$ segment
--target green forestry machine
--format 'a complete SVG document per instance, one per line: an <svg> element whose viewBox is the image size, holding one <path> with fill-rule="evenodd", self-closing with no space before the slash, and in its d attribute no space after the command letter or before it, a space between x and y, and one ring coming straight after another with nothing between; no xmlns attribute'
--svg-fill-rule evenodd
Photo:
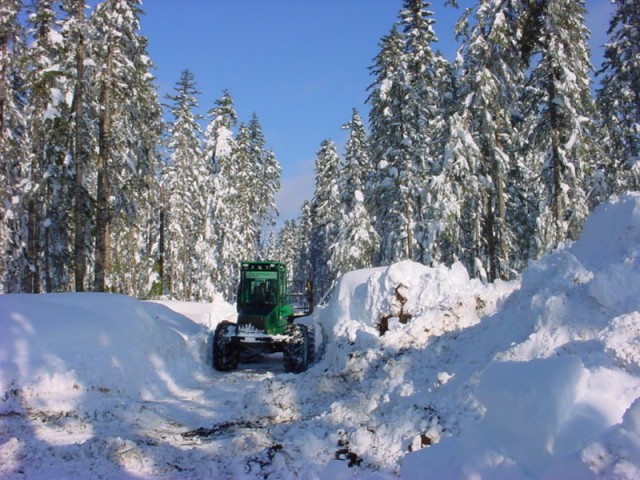
<svg viewBox="0 0 640 480"><path fill-rule="evenodd" d="M313 310L313 290L311 282L307 281L301 290L292 292L291 284L288 280L287 268L283 263L275 261L247 261L241 263L237 303L237 323L225 321L219 324L215 331L213 341L213 363L216 370L223 371L231 371L237 369L241 354L258 354L283 352L284 371L295 373L304 372L313 361L315 354L315 332L313 326L296 323L297 319L311 314Z"/></svg>

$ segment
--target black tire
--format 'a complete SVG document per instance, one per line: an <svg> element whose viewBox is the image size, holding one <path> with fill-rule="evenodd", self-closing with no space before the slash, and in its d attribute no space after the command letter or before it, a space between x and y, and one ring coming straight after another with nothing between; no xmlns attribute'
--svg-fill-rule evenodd
<svg viewBox="0 0 640 480"><path fill-rule="evenodd" d="M308 350L309 343L308 330L306 325L296 324L290 324L284 333L289 337L283 348L283 359L285 372L292 373L300 373L306 371L308 367Z"/></svg>
<svg viewBox="0 0 640 480"><path fill-rule="evenodd" d="M239 351L231 342L230 337L236 329L236 325L229 322L222 322L217 326L214 334L213 347L213 365L216 370L221 371L232 371L237 369L239 360Z"/></svg>
<svg viewBox="0 0 640 480"><path fill-rule="evenodd" d="M307 356L308 366L312 365L315 361L316 357L315 342L315 325L307 326L307 331L308 347Z"/></svg>

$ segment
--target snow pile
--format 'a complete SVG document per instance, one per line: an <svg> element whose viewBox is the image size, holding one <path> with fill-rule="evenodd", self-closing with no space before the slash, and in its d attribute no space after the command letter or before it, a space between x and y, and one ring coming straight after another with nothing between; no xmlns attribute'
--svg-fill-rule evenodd
<svg viewBox="0 0 640 480"><path fill-rule="evenodd" d="M166 395L168 385L161 377L177 379L188 375L200 361L193 358L193 345L201 342L202 328L167 308L153 304L145 304L124 296L86 293L79 295L56 294L46 295L7 295L0 298L0 335L2 339L0 389L5 392L17 388L23 388L22 394L31 391L45 394L50 388L68 392L70 401L87 389L115 390L139 396L144 399ZM7 407L0 403L0 411Z"/></svg>
<svg viewBox="0 0 640 480"><path fill-rule="evenodd" d="M581 238L574 246L556 251L530 266L523 276L520 290L514 293L496 315L483 321L481 329L473 333L476 343L490 362L478 371L478 380L469 384L474 388L481 420L468 425L460 433L433 447L405 457L402 473L408 477L429 467L423 478L640 478L640 432L637 421L640 390L640 195L628 195L596 210L587 223ZM475 357L459 352L466 362ZM469 337L466 330L460 339Z"/></svg>
<svg viewBox="0 0 640 480"><path fill-rule="evenodd" d="M430 337L472 326L480 321L483 316L494 312L498 301L513 290L516 284L509 284L499 281L490 287L484 286L480 281L470 279L464 266L458 262L449 268L444 266L432 268L410 261L404 261L391 266L348 273L342 278L332 296L331 303L322 314L322 325L334 342L339 344L343 336L353 345L359 335L369 338L369 335L383 338L375 342L397 349L405 349L411 346L423 346Z"/></svg>
<svg viewBox="0 0 640 480"><path fill-rule="evenodd" d="M325 384L334 376L350 383L350 396L335 401L331 406L343 419L343 427L353 432L349 448L366 462L396 472L392 466L400 463L403 478L595 478L603 476L640 477L638 430L633 431L634 403L640 394L640 195L629 195L599 208L588 221L580 241L532 263L519 283L486 286L469 279L461 265L432 269L409 262L345 275L330 304L320 314L332 340L324 357ZM390 315L389 330L381 337L377 324ZM400 322L403 313L410 317L406 325Z"/></svg>
<svg viewBox="0 0 640 480"><path fill-rule="evenodd" d="M238 372L224 375L211 369L210 331L222 320L233 320L234 308L226 303L140 302L123 296L99 294L0 295L0 477L5 478L307 478L311 479L364 478L505 479L640 478L640 195L630 194L598 208L590 218L579 241L532 263L519 281L486 285L469 278L463 266L430 268L411 262L345 274L327 303L308 321L316 323L324 354L309 371L299 375L283 374L281 356L268 356L256 363L244 363Z"/></svg>

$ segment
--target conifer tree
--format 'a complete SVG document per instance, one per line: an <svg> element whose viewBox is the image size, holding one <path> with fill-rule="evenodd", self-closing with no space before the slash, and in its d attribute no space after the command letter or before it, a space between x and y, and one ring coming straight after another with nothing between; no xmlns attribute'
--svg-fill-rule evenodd
<svg viewBox="0 0 640 480"><path fill-rule="evenodd" d="M237 203L239 199L234 183L239 172L239 167L233 156L237 152L236 141L233 129L237 124L238 119L230 93L225 90L222 97L215 102L215 106L208 112L209 121L204 134L205 158L212 175L211 198L209 205L209 218L215 262L215 267L212 272L213 284L218 286L226 298L232 300L236 293L235 289L238 276L238 256L244 257L246 245L243 240L245 234L242 230L243 221L237 214L239 207Z"/></svg>
<svg viewBox="0 0 640 480"><path fill-rule="evenodd" d="M294 280L295 273L294 268L299 258L300 246L300 237L299 226L295 220L286 220L278 235L278 252L275 258L288 266L289 270L289 279L290 281Z"/></svg>
<svg viewBox="0 0 640 480"><path fill-rule="evenodd" d="M433 193L431 220L429 226L431 253L434 262L447 264L457 260L462 261L471 272L482 273L475 265L473 246L479 244L479 238L474 238L473 233L477 235L480 231L477 199L475 195L481 187L474 173L477 169L476 161L480 156L480 151L472 136L468 133L471 127L469 117L462 111L453 114L450 120L450 131L449 140L445 148L441 172L432 178L430 189Z"/></svg>
<svg viewBox="0 0 640 480"><path fill-rule="evenodd" d="M263 241L263 230L274 227L277 214L277 207L275 203L275 195L280 187L280 180L281 168L273 152L265 150L265 141L261 126L255 113L249 124L240 127L236 140L236 147L234 158L238 168L239 175L234 178L235 188L239 195L238 202L244 211L239 212L245 219L245 242L251 248L246 253L248 259L258 255Z"/></svg>
<svg viewBox="0 0 640 480"><path fill-rule="evenodd" d="M525 33L533 31L536 36L530 42L536 46L539 60L532 70L524 103L530 107L526 114L528 162L539 173L542 192L534 201L538 205L536 242L538 254L553 248L563 241L576 239L589 210L589 181L594 172L596 161L601 156L594 129L594 108L589 75L592 69L587 44L588 32L584 24L585 9L583 0L546 0L537 4L531 17L541 30L525 29Z"/></svg>
<svg viewBox="0 0 640 480"><path fill-rule="evenodd" d="M293 271L292 277L296 281L305 281L314 279L314 265L312 256L313 252L312 242L313 234L313 209L311 201L305 200L301 208L301 212L297 220L298 230L298 252L295 264L291 267ZM316 295L320 295L324 293L315 288Z"/></svg>
<svg viewBox="0 0 640 480"><path fill-rule="evenodd" d="M21 5L21 0L3 0L0 4L0 142L0 146L6 149L10 137L11 129L11 118L16 115L16 95L13 77L18 66L17 62L22 45L22 29L18 21Z"/></svg>
<svg viewBox="0 0 640 480"><path fill-rule="evenodd" d="M188 70L184 70L175 88L175 94L167 97L173 102L168 108L174 119L169 128L168 146L170 153L164 175L163 186L166 199L166 218L165 222L166 250L164 265L167 279L163 282L171 295L176 298L187 300L192 298L192 287L195 283L196 270L206 271L205 267L198 262L194 250L199 237L206 231L205 227L207 211L207 187L201 184L208 178L199 137L200 129L195 111L198 106L196 84L193 74Z"/></svg>
<svg viewBox="0 0 640 480"><path fill-rule="evenodd" d="M29 93L29 166L28 187L25 195L27 208L27 247L25 252L28 265L24 272L24 287L27 292L39 293L44 290L49 291L58 290L67 281L66 262L67 232L65 215L69 201L68 193L70 172L64 161L63 147L66 143L66 121L64 97L62 93L60 63L62 55L63 39L56 27L55 3L51 0L37 0L33 5L29 21L33 30L33 41L26 54L29 67L27 86Z"/></svg>
<svg viewBox="0 0 640 480"><path fill-rule="evenodd" d="M25 70L23 66L24 51L23 30L18 21L21 4L20 0L8 0L0 2L0 159L0 202L4 206L0 211L0 247L3 253L0 257L0 293L9 293L23 291L23 272L27 267L23 247L27 224L22 192L25 185L28 162L28 133L26 109L26 101L22 87L25 82Z"/></svg>
<svg viewBox="0 0 640 480"><path fill-rule="evenodd" d="M233 249L240 258L251 259L256 256L260 240L260 225L254 213L258 209L260 176L259 169L261 150L255 151L253 141L261 141L252 137L248 125L241 123L238 129L230 159L233 166L233 173L225 180L230 187L225 201L233 212L234 235L237 241Z"/></svg>
<svg viewBox="0 0 640 480"><path fill-rule="evenodd" d="M421 0L405 0L399 15L398 28L403 29L400 34L395 26L389 35L383 38L380 53L376 58L372 71L376 78L370 89L371 150L378 168L373 180L372 193L373 203L372 213L376 220L375 227L381 240L381 245L379 262L384 264L407 258L429 263L431 257L428 226L431 222L427 205L431 200L430 180L441 168L443 147L446 141L445 107L450 100L451 75L448 64L440 54L434 53L431 47L436 40L428 2Z"/></svg>
<svg viewBox="0 0 640 480"><path fill-rule="evenodd" d="M508 176L514 160L514 146L519 134L512 119L518 111L518 103L524 83L524 66L516 39L520 37L518 19L520 2L509 0L488 0L480 4L476 12L474 26L471 31L466 32L462 49L462 77L459 82L461 101L459 113L452 120L452 132L446 169L464 166L467 171L446 172L444 182L440 177L436 183L437 200L435 212L442 214L433 230L453 219L446 216L453 211L444 204L452 191L448 182L457 181L461 183L455 190L465 196L457 200L458 206L454 211L463 214L456 219L465 238L464 251L454 252L455 256L464 260L471 272L492 281L498 278L508 278L513 271L510 263L515 248L513 225L507 221L508 199L507 189L511 186ZM452 159L450 155L465 155L465 158ZM447 254L447 263L454 259ZM450 247L453 239L446 239ZM456 181L456 175L463 175Z"/></svg>
<svg viewBox="0 0 640 480"><path fill-rule="evenodd" d="M381 241L377 264L388 264L401 259L412 258L415 247L414 230L414 193L410 189L415 178L414 164L406 153L407 148L404 113L407 107L403 84L403 77L407 71L404 61L404 41L394 25L389 35L382 38L380 51L371 70L375 77L374 83L369 87L371 92L368 102L371 106L370 115L371 137L370 141L371 153L376 163L376 171L372 179L371 195L372 201L372 215L375 219L375 228Z"/></svg>
<svg viewBox="0 0 640 480"><path fill-rule="evenodd" d="M316 182L312 204L312 211L313 225L311 241L311 253L313 265L314 281L321 289L326 289L336 280L338 272L337 266L331 262L333 241L337 237L343 216L338 183L340 162L335 143L330 140L325 140L321 143L321 147L316 156Z"/></svg>
<svg viewBox="0 0 640 480"><path fill-rule="evenodd" d="M279 234L276 233L275 229L271 229L266 236L266 240L262 249L259 253L258 259L263 260L277 259L280 258L280 247L278 242L278 238Z"/></svg>
<svg viewBox="0 0 640 480"><path fill-rule="evenodd" d="M611 20L608 32L611 41L606 45L602 69L598 72L601 86L598 92L598 104L602 119L611 139L611 150L608 155L613 160L607 169L607 177L610 187L618 193L627 189L636 190L640 187L640 10L640 0L615 0L616 10Z"/></svg>
<svg viewBox="0 0 640 480"><path fill-rule="evenodd" d="M370 162L366 134L359 113L354 109L351 121L342 127L351 131L345 149L345 155L339 181L340 209L342 216L340 229L331 249L331 263L334 267L337 275L358 269L371 267L378 247L378 241L365 200L365 184L370 174L369 170Z"/></svg>
<svg viewBox="0 0 640 480"><path fill-rule="evenodd" d="M277 211L275 195L280 185L280 166L272 151L265 150L265 141L261 126L255 113L249 124L241 124L235 136L233 130L237 120L237 115L233 107L233 99L227 90L209 113L211 120L205 131L205 156L208 160L213 179L211 206L209 215L214 234L211 243L216 249L213 273L213 283L219 287L229 300L235 299L240 260L261 257L265 231L274 228Z"/></svg>
<svg viewBox="0 0 640 480"><path fill-rule="evenodd" d="M448 63L440 54L433 51L432 46L437 40L433 27L434 23L430 9L430 2L422 0L405 0L403 8L400 13L400 26L403 32L404 42L405 71L400 78L404 87L403 95L407 102L403 109L405 130L403 139L404 153L407 157L406 163L413 166L407 169L407 188L413 192L412 197L414 215L413 222L415 226L415 249L412 258L423 263L429 263L431 259L431 251L429 227L431 211L428 207L432 196L430 191L431 177L440 171L446 136L445 108L447 99L451 93Z"/></svg>
<svg viewBox="0 0 640 480"><path fill-rule="evenodd" d="M207 112L208 118L212 118L205 129L205 157L209 163L210 168L215 172L219 168L224 165L223 159L230 156L235 142L233 128L237 125L238 119L234 106L234 102L229 91L224 89L222 97L215 102L215 106Z"/></svg>
<svg viewBox="0 0 640 480"><path fill-rule="evenodd" d="M139 32L140 0L107 0L98 6L91 20L93 34L102 41L92 43L96 65L100 65L97 75L98 101L99 105L97 143L98 147L96 204L94 289L100 292L121 281L112 275L131 263L129 259L119 254L123 252L139 253L117 244L118 256L114 258L112 252L112 242L123 237L120 233L135 224L137 210L150 192L157 191L157 187L153 185L159 159L157 148L161 127L161 110L150 70L152 65L146 51L147 41ZM145 275L150 275L151 271L147 269ZM151 264L145 260L146 267Z"/></svg>
<svg viewBox="0 0 640 480"><path fill-rule="evenodd" d="M162 108L158 95L158 89L151 71L153 65L147 54L147 38L139 37L139 51L134 63L135 68L131 78L132 91L136 94L133 105L129 106L125 122L127 135L126 142L129 161L122 163L118 182L122 191L119 204L122 214L116 217L117 221L116 227L127 234L120 236L115 228L113 242L123 254L114 257L114 261L131 276L130 288L126 284L118 291L129 292L143 298L147 297L157 258L155 251L158 244L158 220L161 160L159 148L164 127L162 116ZM130 269L132 263L138 266L131 274ZM120 238L123 245L118 245Z"/></svg>
<svg viewBox="0 0 640 480"><path fill-rule="evenodd" d="M89 257L91 253L91 227L93 219L88 181L92 174L91 170L90 153L95 145L95 135L89 126L95 114L95 99L90 81L91 77L84 63L91 64L92 60L88 57L87 43L91 41L85 17L86 2L82 0L64 0L61 8L67 13L67 18L63 20L61 29L65 39L65 68L71 80L67 88L72 94L68 155L73 168L74 177L73 198L73 259L74 285L76 291L83 291L86 287L86 279Z"/></svg>

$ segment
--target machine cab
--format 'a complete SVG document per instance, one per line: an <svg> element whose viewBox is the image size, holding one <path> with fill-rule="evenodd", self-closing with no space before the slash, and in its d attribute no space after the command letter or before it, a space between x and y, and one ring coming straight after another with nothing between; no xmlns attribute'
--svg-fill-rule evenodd
<svg viewBox="0 0 640 480"><path fill-rule="evenodd" d="M285 290L287 283L287 270L284 264L277 262L241 262L241 276L237 302L237 308L239 313L253 315L267 315L278 305L283 303L287 293Z"/></svg>

